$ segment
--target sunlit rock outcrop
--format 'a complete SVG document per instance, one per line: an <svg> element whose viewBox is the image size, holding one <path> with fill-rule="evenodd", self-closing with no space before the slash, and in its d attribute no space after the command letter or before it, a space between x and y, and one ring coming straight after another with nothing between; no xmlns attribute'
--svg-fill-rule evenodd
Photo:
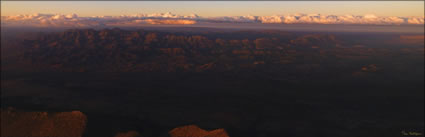
<svg viewBox="0 0 425 137"><path fill-rule="evenodd" d="M369 64L371 65L364 66L360 69L364 72L375 72L379 70L379 69L376 64Z"/></svg>
<svg viewBox="0 0 425 137"><path fill-rule="evenodd" d="M57 112L53 113L47 112L22 112L9 109L7 110L1 110L1 136L4 137L81 137L86 127L87 117L83 113L79 111L65 112Z"/></svg>
<svg viewBox="0 0 425 137"><path fill-rule="evenodd" d="M187 126L186 126L175 128L169 132L169 135L172 137L229 137L227 133L224 129L219 129L208 131L202 129L195 125L189 125Z"/></svg>
<svg viewBox="0 0 425 137"><path fill-rule="evenodd" d="M360 71L353 72L352 75L352 76L357 77L363 77L369 75L367 74L372 74L380 70L381 68L379 67L375 64L371 64L363 66L362 66L360 70Z"/></svg>

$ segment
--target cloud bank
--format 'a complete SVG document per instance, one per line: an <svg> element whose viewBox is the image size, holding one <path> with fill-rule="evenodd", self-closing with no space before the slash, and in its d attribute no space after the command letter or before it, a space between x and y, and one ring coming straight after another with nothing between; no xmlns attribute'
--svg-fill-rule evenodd
<svg viewBox="0 0 425 137"><path fill-rule="evenodd" d="M269 16L234 16L212 17L202 17L195 14L187 16L178 15L167 12L169 13L146 14L127 15L115 16L103 16L81 17L75 14L64 15L56 14L42 14L7 16L1 16L1 26L23 26L46 27L87 27L110 26L122 25L135 26L143 24L194 24L203 22L216 23L266 23L289 24L362 24L385 25L396 25L419 24L424 24L425 16L421 17L380 17L373 15L356 16L354 15L344 15L340 16L334 15L308 14L279 15Z"/></svg>

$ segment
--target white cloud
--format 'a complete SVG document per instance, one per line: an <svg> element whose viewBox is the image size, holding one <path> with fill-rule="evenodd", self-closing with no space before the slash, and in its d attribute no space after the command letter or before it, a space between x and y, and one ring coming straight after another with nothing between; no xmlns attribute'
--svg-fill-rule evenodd
<svg viewBox="0 0 425 137"><path fill-rule="evenodd" d="M6 16L2 16L1 24L9 26L37 26L44 27L42 26L57 27L81 27L117 25L123 24L127 25L148 24L193 24L199 22L215 22L238 23L270 23L293 24L365 24L388 25L420 24L424 24L425 17L381 17L371 14L362 16L348 15L344 15L340 16L334 15L308 14L279 15L267 16L234 16L212 17L202 17L195 14L187 16L177 15L169 12L167 13L144 14L113 16L104 16L80 17L75 14L64 15L56 14L40 14L26 15Z"/></svg>

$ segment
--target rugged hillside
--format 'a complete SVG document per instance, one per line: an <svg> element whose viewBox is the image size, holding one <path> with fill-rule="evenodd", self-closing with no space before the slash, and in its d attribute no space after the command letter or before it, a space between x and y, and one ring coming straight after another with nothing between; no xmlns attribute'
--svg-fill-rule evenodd
<svg viewBox="0 0 425 137"><path fill-rule="evenodd" d="M341 43L332 35L327 35L299 36L299 37L282 32L271 32L267 31L261 32L251 33L249 37L242 39L220 36L221 33L199 34L189 34L156 32L139 30L137 31L128 31L117 29L94 30L89 29L85 30L70 30L59 33L53 33L42 36L35 40L27 40L22 44L26 47L24 53L23 61L33 65L33 69L53 71L80 72L150 72L154 71L161 72L190 72L215 71L238 71L242 69L253 69L265 64L276 65L294 62L293 57L289 52L298 46L302 49L317 49L335 47ZM227 34L241 34L237 32L230 32Z"/></svg>
<svg viewBox="0 0 425 137"><path fill-rule="evenodd" d="M89 121L84 136L135 136L158 137L171 135L180 136L188 135L188 131L205 135L218 132L220 136L225 136L222 127L231 137L257 137L261 136L274 137L290 136L309 137L374 137L378 136L399 137L401 131L423 133L423 111L416 108L423 108L424 58L424 43L403 44L401 39L419 39L419 37L403 37L399 35L355 34L292 33L275 31L224 31L220 30L199 32L184 31L186 32L107 29L105 30L72 30L44 35L38 35L19 43L14 41L5 42L13 52L5 51L2 44L2 53L13 53L2 58L1 102L2 108L10 107L49 110L80 110L87 115ZM173 129L180 126L193 124L200 127L191 126Z"/></svg>
<svg viewBox="0 0 425 137"><path fill-rule="evenodd" d="M196 32L184 31L180 32L136 30L106 29L101 30L85 29L75 29L62 32L54 32L38 36L37 38L27 39L16 44L19 50L16 58L9 57L8 60L2 60L2 70L7 71L23 70L33 72L150 72L184 74L202 74L220 73L238 74L247 78L254 79L262 78L267 79L310 79L336 78L357 77L362 67L373 64L385 70L387 74L399 71L394 69L399 66L403 69L412 64L400 60L408 59L412 62L420 61L423 56L423 47L417 46L398 46L404 44L395 42L391 46L386 42L362 43L358 41L359 37L317 33L292 33L277 31L210 31ZM394 68L394 62L400 63Z"/></svg>

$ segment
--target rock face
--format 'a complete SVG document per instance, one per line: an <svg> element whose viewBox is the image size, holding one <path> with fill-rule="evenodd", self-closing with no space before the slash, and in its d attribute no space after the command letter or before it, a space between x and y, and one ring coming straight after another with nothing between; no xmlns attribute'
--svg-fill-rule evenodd
<svg viewBox="0 0 425 137"><path fill-rule="evenodd" d="M51 113L45 112L18 112L11 110L1 110L1 136L4 137L81 137L83 133L86 126L87 117L80 111L64 112Z"/></svg>
<svg viewBox="0 0 425 137"><path fill-rule="evenodd" d="M210 131L207 131L202 129L195 125L190 125L186 126L175 128L169 132L169 135L172 137L229 137L227 133L224 129L218 129Z"/></svg>

